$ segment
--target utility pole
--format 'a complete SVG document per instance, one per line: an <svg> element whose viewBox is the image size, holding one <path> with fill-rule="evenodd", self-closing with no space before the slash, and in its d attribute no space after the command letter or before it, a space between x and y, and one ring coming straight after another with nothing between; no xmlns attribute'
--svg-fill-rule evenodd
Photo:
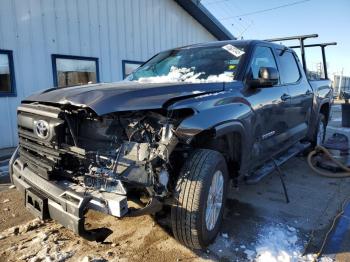
<svg viewBox="0 0 350 262"><path fill-rule="evenodd" d="M342 81L344 68L342 68L341 73L339 79L339 86L338 91L339 89L339 95L343 94L342 93Z"/></svg>
<svg viewBox="0 0 350 262"><path fill-rule="evenodd" d="M323 66L321 62L320 62L316 64L317 72L317 76L320 80L322 78L323 72L322 68Z"/></svg>

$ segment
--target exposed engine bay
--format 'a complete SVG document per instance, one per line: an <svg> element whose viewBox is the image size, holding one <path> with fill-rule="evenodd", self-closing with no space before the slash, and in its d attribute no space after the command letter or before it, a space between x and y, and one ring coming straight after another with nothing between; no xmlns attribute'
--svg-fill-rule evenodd
<svg viewBox="0 0 350 262"><path fill-rule="evenodd" d="M88 172L84 173L83 182L86 187L104 191L113 192L117 190L118 186L117 179L134 186L151 187L150 189L154 195L165 195L168 178L168 169L167 164L171 153L177 143L177 139L173 133L174 124L167 118L159 114L152 112L136 112L113 115L105 117L100 120L93 119L83 120L80 124L80 132L77 137L77 147L82 147L87 151L87 155L84 167L88 167Z"/></svg>
<svg viewBox="0 0 350 262"><path fill-rule="evenodd" d="M153 198L162 199L167 198L171 194L168 189L171 171L171 155L179 141L175 134L176 127L188 112L182 115L172 112L150 111L122 112L110 114L100 117L87 109L79 108L61 108L39 104L29 104L20 106L18 113L18 124L20 141L19 154L20 158L31 170L47 180L57 181L62 185L69 185L74 191L88 193L94 196L108 195L110 199L126 196L120 200L124 202L128 191L136 192L137 197L146 196L149 200ZM103 205L103 200L98 205Z"/></svg>

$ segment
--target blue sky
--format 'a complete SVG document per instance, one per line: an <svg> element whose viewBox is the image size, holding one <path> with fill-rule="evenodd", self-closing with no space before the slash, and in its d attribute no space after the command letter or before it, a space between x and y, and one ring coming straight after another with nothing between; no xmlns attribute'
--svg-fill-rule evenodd
<svg viewBox="0 0 350 262"><path fill-rule="evenodd" d="M350 76L350 0L307 0L295 5L251 15L243 16L241 15L252 12L276 7L300 1L295 0L203 0L201 2L208 9L237 37L243 36L244 39L259 39L315 33L319 34L319 38L306 40L306 44L310 43L329 42L338 42L338 46L331 46L326 48L328 68L330 73L340 72L344 67L344 75ZM306 51L308 66L311 70L316 70L316 64L322 60L320 48L311 48ZM289 45L298 43L290 41Z"/></svg>

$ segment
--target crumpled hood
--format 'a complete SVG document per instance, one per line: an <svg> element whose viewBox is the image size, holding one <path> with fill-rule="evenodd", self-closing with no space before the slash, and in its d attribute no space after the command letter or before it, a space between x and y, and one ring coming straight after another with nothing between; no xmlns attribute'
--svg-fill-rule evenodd
<svg viewBox="0 0 350 262"><path fill-rule="evenodd" d="M23 100L23 102L42 102L62 104L68 104L90 108L95 111L98 115L102 115L113 112L124 111L141 110L162 108L164 104L170 100L175 99L198 95L206 93L224 91L224 83L141 83L133 81L122 81L120 82L78 86L65 88L58 88L50 89L38 94L35 94Z"/></svg>

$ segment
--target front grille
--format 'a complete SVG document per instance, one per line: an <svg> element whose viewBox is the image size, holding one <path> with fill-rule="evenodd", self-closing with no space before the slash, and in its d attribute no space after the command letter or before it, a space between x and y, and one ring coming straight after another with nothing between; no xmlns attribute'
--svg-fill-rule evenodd
<svg viewBox="0 0 350 262"><path fill-rule="evenodd" d="M25 165L34 172L44 178L49 180L54 178L55 174L66 152L59 147L64 138L65 128L65 122L61 117L61 110L54 107L36 104L23 104L18 108L17 115L18 124L19 146L19 154L20 158ZM48 126L47 137L41 137L36 125L40 121L45 122Z"/></svg>

